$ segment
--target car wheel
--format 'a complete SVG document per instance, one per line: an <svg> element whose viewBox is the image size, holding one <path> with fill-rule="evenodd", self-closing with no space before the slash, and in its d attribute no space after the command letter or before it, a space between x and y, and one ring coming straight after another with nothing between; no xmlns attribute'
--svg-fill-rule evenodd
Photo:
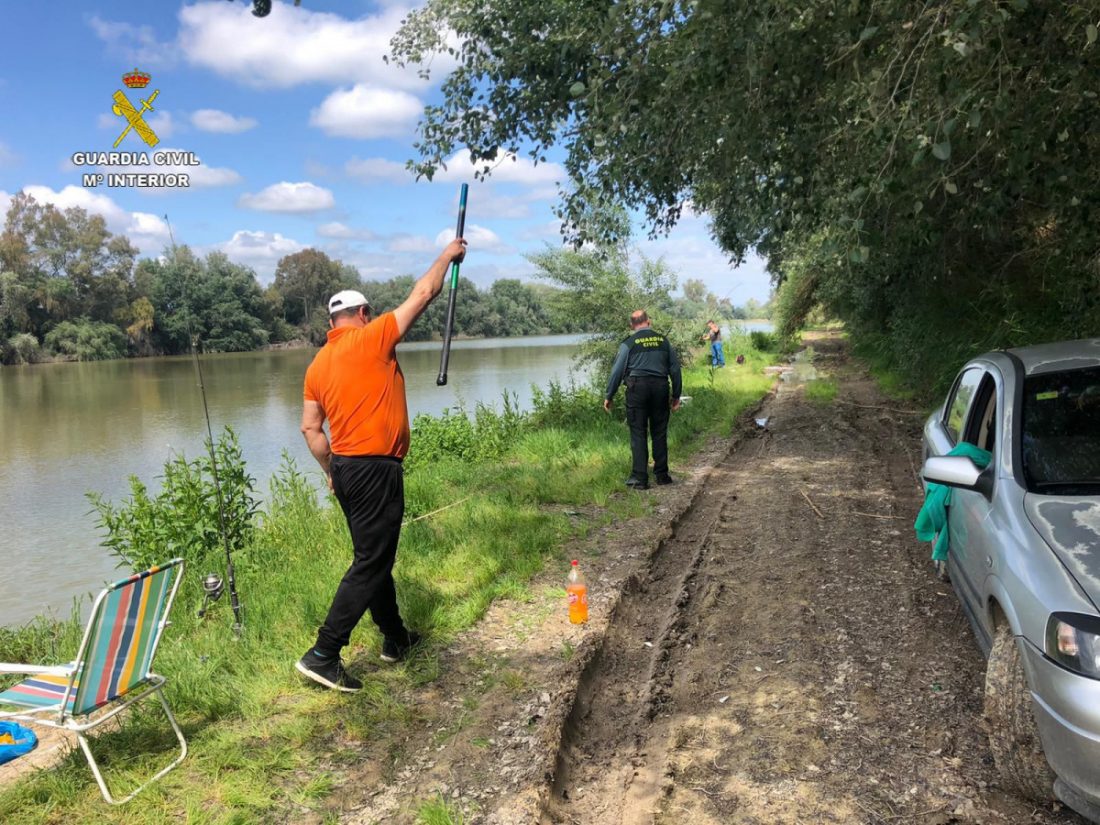
<svg viewBox="0 0 1100 825"><path fill-rule="evenodd" d="M1002 623L997 629L987 665L985 685L984 714L990 745L1003 788L1032 801L1044 803L1053 799L1054 774L1044 756L1032 706L1032 698L1015 639L1007 623Z"/></svg>

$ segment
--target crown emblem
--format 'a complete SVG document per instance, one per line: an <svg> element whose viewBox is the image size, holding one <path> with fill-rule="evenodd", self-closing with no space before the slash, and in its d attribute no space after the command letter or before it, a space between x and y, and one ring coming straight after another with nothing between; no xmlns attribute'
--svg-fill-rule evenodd
<svg viewBox="0 0 1100 825"><path fill-rule="evenodd" d="M144 88L149 84L151 77L148 73L138 70L136 67L132 72L128 72L122 76L123 82L127 87L137 89Z"/></svg>

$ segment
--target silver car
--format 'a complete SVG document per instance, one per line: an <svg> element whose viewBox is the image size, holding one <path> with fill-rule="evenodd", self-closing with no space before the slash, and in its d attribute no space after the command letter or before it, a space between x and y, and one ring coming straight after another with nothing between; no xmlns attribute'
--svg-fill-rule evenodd
<svg viewBox="0 0 1100 825"><path fill-rule="evenodd" d="M988 660L985 689L985 713L991 748L1004 786L1041 803L1055 797L1096 823L1100 818L1100 338L988 353L965 364L942 406L925 422L923 479L953 488L946 523L949 546L946 571ZM970 457L946 455L962 440L991 453L989 465L981 470Z"/></svg>

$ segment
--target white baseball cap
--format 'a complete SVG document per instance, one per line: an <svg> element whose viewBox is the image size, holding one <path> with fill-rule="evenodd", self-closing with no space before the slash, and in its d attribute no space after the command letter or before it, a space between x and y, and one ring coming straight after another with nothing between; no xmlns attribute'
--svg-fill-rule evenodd
<svg viewBox="0 0 1100 825"><path fill-rule="evenodd" d="M344 290L337 293L331 297L328 303L328 310L330 315L341 310L362 306L366 306L368 311L373 314L373 310L365 296L361 292L354 290Z"/></svg>

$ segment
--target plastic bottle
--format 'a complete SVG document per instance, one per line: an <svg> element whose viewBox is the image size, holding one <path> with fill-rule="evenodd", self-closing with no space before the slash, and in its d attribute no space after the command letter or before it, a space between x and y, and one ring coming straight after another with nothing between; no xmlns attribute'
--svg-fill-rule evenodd
<svg viewBox="0 0 1100 825"><path fill-rule="evenodd" d="M574 624L586 623L588 619L587 586L584 577L579 568L577 560L573 560L567 580L566 588L568 599L568 609L569 621Z"/></svg>

